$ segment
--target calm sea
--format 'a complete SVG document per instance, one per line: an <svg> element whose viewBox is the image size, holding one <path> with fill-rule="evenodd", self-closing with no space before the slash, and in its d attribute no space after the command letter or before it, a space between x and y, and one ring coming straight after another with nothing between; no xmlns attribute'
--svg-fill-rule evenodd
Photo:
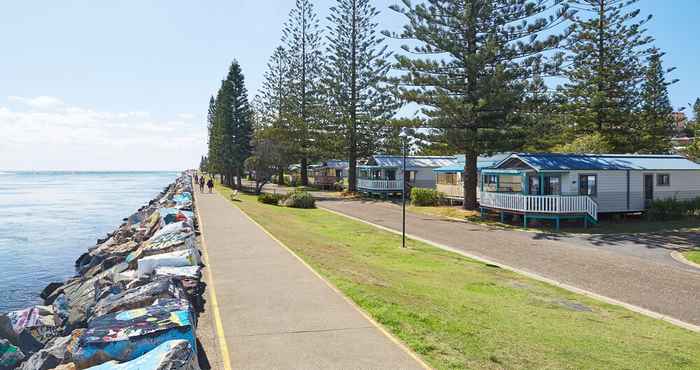
<svg viewBox="0 0 700 370"><path fill-rule="evenodd" d="M176 172L0 172L0 293L0 312L18 309L41 302L38 295L49 282L64 280L74 275L74 261L100 238L120 225L123 219L148 202L177 177Z"/></svg>

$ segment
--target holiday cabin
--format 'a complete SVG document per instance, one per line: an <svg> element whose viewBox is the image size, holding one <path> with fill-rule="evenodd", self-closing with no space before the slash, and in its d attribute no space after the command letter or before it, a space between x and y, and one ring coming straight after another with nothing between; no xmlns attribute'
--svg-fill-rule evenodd
<svg viewBox="0 0 700 370"><path fill-rule="evenodd" d="M678 155L627 155L605 154L542 154L516 153L508 156L492 167L481 170L480 205L482 212L493 211L500 213L502 218L508 214L523 215L523 223L526 228L528 219L553 219L558 230L560 220L564 218L581 218L586 225L590 222L597 222L599 213L630 213L644 211L652 200L671 198L682 200L700 197L700 165Z"/></svg>
<svg viewBox="0 0 700 370"><path fill-rule="evenodd" d="M357 188L359 192L370 194L376 194L384 196L395 195L401 195L405 180L409 189L413 187L426 188L434 188L436 184L433 170L437 168L456 164L456 156L406 156L406 172L403 172L403 157L399 155L374 155L364 164L358 167Z"/></svg>
<svg viewBox="0 0 700 370"><path fill-rule="evenodd" d="M454 164L437 168L433 170L436 181L436 189L448 199L461 201L464 197L464 177L465 155L455 155L456 160ZM501 161L510 154L496 154L492 156L479 156L477 159L477 172L480 173L483 169L491 167ZM477 190L481 186L478 183ZM480 183L481 176L479 176L479 183Z"/></svg>
<svg viewBox="0 0 700 370"><path fill-rule="evenodd" d="M323 189L332 188L338 183L343 184L347 176L350 162L341 160L329 160L313 166L312 174L313 180L313 185Z"/></svg>

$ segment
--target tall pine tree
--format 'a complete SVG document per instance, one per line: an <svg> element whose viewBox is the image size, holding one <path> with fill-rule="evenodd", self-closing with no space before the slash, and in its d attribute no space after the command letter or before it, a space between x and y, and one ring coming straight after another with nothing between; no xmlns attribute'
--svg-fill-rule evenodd
<svg viewBox="0 0 700 370"><path fill-rule="evenodd" d="M243 76L240 66L236 60L230 66L226 79L223 80L215 101L210 101L210 107L208 118L210 122L209 137L209 160L214 171L222 174L222 181L227 185L233 185L235 179L240 188L244 169L244 162L251 154L251 142L253 133L252 114L249 104Z"/></svg>
<svg viewBox="0 0 700 370"><path fill-rule="evenodd" d="M220 172L221 166L221 159L219 153L221 146L222 135L220 133L221 127L217 125L216 116L216 100L212 95L210 98L207 116L208 140L208 151L207 156L208 160L208 164L207 168L209 172L214 173Z"/></svg>
<svg viewBox="0 0 700 370"><path fill-rule="evenodd" d="M408 21L399 37L416 41L418 46L403 46L408 55L398 56L398 67L405 72L401 82L408 86L402 89L403 98L428 108L422 111L429 118L429 125L436 128L440 139L444 140L452 147L465 153L464 208L476 209L477 159L479 154L511 149L522 136L522 121L518 116L526 90L525 82L537 72L550 73L553 66L540 62L543 52L556 47L563 37L554 32L569 14L561 1L535 0L429 0L427 4L413 5L410 0L403 0L403 6L393 6L392 9L406 16Z"/></svg>
<svg viewBox="0 0 700 370"><path fill-rule="evenodd" d="M248 101L248 94L245 85L245 79L238 61L234 61L231 65L227 78L226 83L231 85L231 93L229 103L231 107L231 120L230 124L231 136L231 165L235 173L238 187L242 188L242 180L245 168L244 165L245 161L251 154L252 150L251 143L253 136L252 110Z"/></svg>
<svg viewBox="0 0 700 370"><path fill-rule="evenodd" d="M278 183L283 184L285 167L290 164L294 155L293 146L294 142L291 127L288 122L290 106L287 96L289 90L290 78L289 61L286 50L282 47L276 47L268 63L262 86L256 98L257 105L258 127L259 142L272 142L280 155L274 156L281 162L277 164L278 170Z"/></svg>
<svg viewBox="0 0 700 370"><path fill-rule="evenodd" d="M356 191L356 174L358 157L368 156L381 150L380 145L390 129L388 123L395 113L398 105L388 81L387 76L391 66L387 61L391 54L387 49L383 38L378 35L376 19L380 12L368 0L336 0L336 4L330 8L328 35L327 61L325 70L324 85L329 105L333 111L334 128L343 133L344 145L349 163L348 183L350 191Z"/></svg>
<svg viewBox="0 0 700 370"><path fill-rule="evenodd" d="M675 68L664 70L662 63L662 54L655 48L649 58L649 63L645 75L645 79L642 88L642 108L635 135L633 137L636 144L635 152L646 153L668 153L672 147L670 138L673 134L673 110L666 87L678 80L667 81L665 76Z"/></svg>
<svg viewBox="0 0 700 370"><path fill-rule="evenodd" d="M290 82L287 97L289 108L287 121L295 139L294 147L298 151L297 156L301 163L301 179L302 185L308 185L308 170L309 160L318 148L320 127L323 113L322 102L319 83L322 71L322 35L317 15L310 0L296 0L295 6L290 13L289 19L284 26L282 40L288 53Z"/></svg>
<svg viewBox="0 0 700 370"><path fill-rule="evenodd" d="M612 146L614 152L623 153L634 151L634 146L629 139L633 133L638 117L635 113L641 102L640 85L644 78L644 61L651 49L647 45L654 40L645 34L645 25L652 16L639 19L640 9L627 10L639 0L572 0L572 6L578 10L577 14L571 17L575 28L574 32L568 39L567 48L570 53L571 66L566 73L568 81L564 86L564 93L568 100L567 107L573 121L569 126L571 138L598 133Z"/></svg>

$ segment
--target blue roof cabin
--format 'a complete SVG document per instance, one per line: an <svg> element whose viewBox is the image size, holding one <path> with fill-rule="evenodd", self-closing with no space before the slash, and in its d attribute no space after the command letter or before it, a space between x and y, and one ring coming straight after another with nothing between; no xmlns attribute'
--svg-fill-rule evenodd
<svg viewBox="0 0 700 370"><path fill-rule="evenodd" d="M337 183L343 183L347 177L350 162L342 160L328 160L316 165L312 166L311 169L312 185L322 188L332 188Z"/></svg>
<svg viewBox="0 0 700 370"><path fill-rule="evenodd" d="M464 196L464 177L465 155L455 155L456 161L450 165L433 169L436 181L436 189L448 198L462 200ZM479 156L477 159L477 168L478 172L485 168L491 167L508 157L509 153L501 153L490 156ZM477 184L477 189L480 187Z"/></svg>
<svg viewBox="0 0 700 370"><path fill-rule="evenodd" d="M399 155L374 155L368 159L366 163L358 167L358 174L357 187L360 192L369 194L392 195L400 195L403 190L403 182L405 178L408 187L435 188L435 182L434 169L455 164L457 159L455 156L406 156L406 174L403 173L403 157Z"/></svg>
<svg viewBox="0 0 700 370"><path fill-rule="evenodd" d="M553 218L558 223L562 217L580 217L587 221L597 222L599 212L624 213L644 211L651 200L667 198L687 199L700 197L700 165L679 155L556 154L548 153L542 154L514 153L492 166L481 170L480 203L482 210L493 210L502 213L512 213L524 215L524 222L527 226L527 218Z"/></svg>

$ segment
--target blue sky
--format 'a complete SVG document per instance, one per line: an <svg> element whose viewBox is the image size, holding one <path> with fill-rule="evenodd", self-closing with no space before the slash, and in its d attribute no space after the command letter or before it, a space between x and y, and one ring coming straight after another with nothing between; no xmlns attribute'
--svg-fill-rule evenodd
<svg viewBox="0 0 700 370"><path fill-rule="evenodd" d="M5 1L0 9L0 38L3 50L0 57L0 122L5 138L0 146L0 169L64 169L83 170L116 169L180 169L196 165L205 148L204 116L209 95L213 94L232 59L238 59L243 68L251 95L259 88L269 54L279 42L282 27L294 0L237 0L198 2L177 0L163 1ZM700 0L640 0L643 14L654 14L648 33L656 38L656 45L666 52L665 65L679 67L672 76L681 80L669 89L674 107L683 106L700 96L700 77L696 71L700 55L700 46L696 40L697 16L700 12ZM375 5L383 11L379 21L383 29L400 30L403 18L386 8L397 0L376 0ZM317 0L315 4L323 21L333 0Z"/></svg>

